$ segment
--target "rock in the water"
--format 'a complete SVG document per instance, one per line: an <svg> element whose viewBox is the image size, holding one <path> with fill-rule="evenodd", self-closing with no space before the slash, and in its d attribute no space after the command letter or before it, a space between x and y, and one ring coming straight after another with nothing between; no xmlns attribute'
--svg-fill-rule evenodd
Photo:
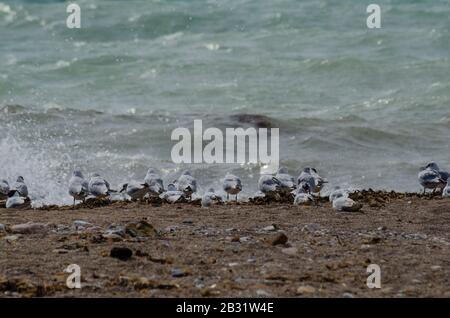
<svg viewBox="0 0 450 318"><path fill-rule="evenodd" d="M354 298L354 295L350 293L346 292L348 293L343 293L342 297L345 298Z"/></svg>
<svg viewBox="0 0 450 318"><path fill-rule="evenodd" d="M274 246L277 245L283 245L287 243L288 239L288 237L283 233L281 232L276 234L269 239L269 243Z"/></svg>
<svg viewBox="0 0 450 318"><path fill-rule="evenodd" d="M231 115L230 118L235 121L236 121L241 124L247 124L255 127L256 128L269 128L273 127L273 123L271 118L263 115L253 114L248 114L242 113L244 114L239 114Z"/></svg>
<svg viewBox="0 0 450 318"><path fill-rule="evenodd" d="M154 237L158 236L158 232L156 230L152 225L145 221L141 221L137 222L133 222L126 225L125 230L127 234L133 237Z"/></svg>
<svg viewBox="0 0 450 318"><path fill-rule="evenodd" d="M15 225L11 226L11 232L17 234L29 234L42 233L46 231L48 226L47 224L39 223L27 222L29 223Z"/></svg>
<svg viewBox="0 0 450 318"><path fill-rule="evenodd" d="M132 250L126 247L113 247L110 252L110 256L124 261L130 259L132 256Z"/></svg>

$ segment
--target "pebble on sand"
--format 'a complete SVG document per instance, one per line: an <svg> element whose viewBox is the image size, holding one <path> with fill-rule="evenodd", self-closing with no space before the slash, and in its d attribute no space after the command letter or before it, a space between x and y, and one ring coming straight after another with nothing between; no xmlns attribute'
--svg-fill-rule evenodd
<svg viewBox="0 0 450 318"><path fill-rule="evenodd" d="M137 222L133 222L126 225L125 230L127 234L133 237L154 237L158 236L158 232L156 230L152 225L147 222L142 220L142 221Z"/></svg>
<svg viewBox="0 0 450 318"><path fill-rule="evenodd" d="M305 285L307 286L301 286L297 288L296 294L299 295L313 294L317 291L316 290L314 287Z"/></svg>
<svg viewBox="0 0 450 318"><path fill-rule="evenodd" d="M274 235L269 239L269 243L274 246L277 245L283 245L287 243L288 239L287 235L281 232Z"/></svg>
<svg viewBox="0 0 450 318"><path fill-rule="evenodd" d="M17 234L30 234L41 233L46 231L48 226L47 224L39 223L27 222L29 223L15 225L11 226L11 232Z"/></svg>
<svg viewBox="0 0 450 318"><path fill-rule="evenodd" d="M131 258L133 253L132 254L132 250L126 247L113 247L110 252L110 256L117 259L125 261Z"/></svg>
<svg viewBox="0 0 450 318"><path fill-rule="evenodd" d="M288 248L284 248L280 251L283 253L290 256L294 256L297 255L298 251L299 250L295 247L290 247Z"/></svg>
<svg viewBox="0 0 450 318"><path fill-rule="evenodd" d="M4 239L9 243L11 243L18 240L20 236L18 235L12 235L8 236L5 236Z"/></svg>
<svg viewBox="0 0 450 318"><path fill-rule="evenodd" d="M172 277L178 278L181 277L187 276L189 273L186 271L182 269L176 268L175 268L171 270L171 273Z"/></svg>

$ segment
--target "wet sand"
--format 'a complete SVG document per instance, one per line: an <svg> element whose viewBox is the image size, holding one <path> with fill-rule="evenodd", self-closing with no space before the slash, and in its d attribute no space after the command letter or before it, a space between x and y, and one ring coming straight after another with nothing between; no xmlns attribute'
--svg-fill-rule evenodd
<svg viewBox="0 0 450 318"><path fill-rule="evenodd" d="M232 203L207 209L191 204L116 203L106 206L93 208L79 207L73 209L66 207L24 211L0 209L0 223L7 227L0 231L0 297L262 297L450 297L450 200L410 194L364 192L352 196L365 205L360 213L345 213L333 211L330 203L323 199L317 206L297 207L282 203ZM63 271L70 263L81 266L82 289L70 290L65 284L68 274ZM369 264L378 264L381 269L381 289L369 289L366 284L367 276L366 269ZM110 256L112 247L126 247L132 251L132 257L124 261ZM31 229L31 233L16 233L24 230L13 226L27 222L44 223ZM122 231L107 234L106 230L112 224Z"/></svg>

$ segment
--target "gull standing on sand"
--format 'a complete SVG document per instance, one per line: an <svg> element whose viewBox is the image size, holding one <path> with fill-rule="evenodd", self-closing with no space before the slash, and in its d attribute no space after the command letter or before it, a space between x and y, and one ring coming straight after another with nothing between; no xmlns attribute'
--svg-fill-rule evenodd
<svg viewBox="0 0 450 318"><path fill-rule="evenodd" d="M236 200L237 202L238 193L241 192L242 188L242 184L240 178L230 173L227 173L223 181L223 189L227 194L227 200L229 200L229 195L235 195Z"/></svg>
<svg viewBox="0 0 450 318"><path fill-rule="evenodd" d="M167 191L162 193L159 197L167 202L172 204L176 202L185 196L183 192L178 190L176 186L173 184L169 184L167 187Z"/></svg>
<svg viewBox="0 0 450 318"><path fill-rule="evenodd" d="M296 189L296 186L294 178L288 173L288 169L284 167L280 167L275 177L276 178L280 181L280 190L285 194L291 193L292 191Z"/></svg>
<svg viewBox="0 0 450 318"><path fill-rule="evenodd" d="M22 209L27 208L31 206L31 200L27 197L22 196L17 190L13 190L9 192L9 197L6 202L6 208L17 209Z"/></svg>
<svg viewBox="0 0 450 318"><path fill-rule="evenodd" d="M325 183L329 183L327 179L320 176L315 168L310 168L310 172L313 177L314 177L315 183L315 191L319 193L320 195L320 192L322 189Z"/></svg>
<svg viewBox="0 0 450 318"><path fill-rule="evenodd" d="M19 176L14 184L11 189L13 191L17 191L21 197L28 197L28 190L27 186L24 181L24 178L21 176Z"/></svg>
<svg viewBox="0 0 450 318"><path fill-rule="evenodd" d="M265 195L273 195L277 194L280 190L281 186L279 180L271 175L262 175L259 180L258 185L260 191Z"/></svg>
<svg viewBox="0 0 450 318"><path fill-rule="evenodd" d="M202 207L205 208L209 207L213 204L217 202L218 203L222 203L222 198L216 195L215 190L212 188L210 188L203 196L201 202Z"/></svg>
<svg viewBox="0 0 450 318"><path fill-rule="evenodd" d="M418 177L420 183L424 189L423 193L425 194L427 189L432 189L434 194L435 190L444 188L448 179L448 172L440 172L438 166L435 162L431 162L424 167L421 167L419 172Z"/></svg>
<svg viewBox="0 0 450 318"><path fill-rule="evenodd" d="M96 197L104 197L109 196L111 192L117 192L112 190L111 191L109 183L97 173L94 173L90 178L88 185L88 189L90 194Z"/></svg>
<svg viewBox="0 0 450 318"><path fill-rule="evenodd" d="M136 201L138 200L142 201L145 195L149 194L149 187L147 183L142 184L130 183L125 183L120 191L120 193L124 193L124 192L129 196L132 201Z"/></svg>
<svg viewBox="0 0 450 318"><path fill-rule="evenodd" d="M9 184L7 180L0 180L0 200L6 200L8 197L8 193L10 192L10 188Z"/></svg>
<svg viewBox="0 0 450 318"><path fill-rule="evenodd" d="M309 206L313 204L314 203L314 199L312 195L308 193L307 194L303 188L299 188L293 193L295 193L294 202L293 204L297 206L302 205Z"/></svg>
<svg viewBox="0 0 450 318"><path fill-rule="evenodd" d="M176 182L177 187L179 191L182 191L186 197L189 197L189 199L192 199L192 194L196 192L197 190L197 183L196 179L192 176L190 172L186 170L181 175Z"/></svg>
<svg viewBox="0 0 450 318"><path fill-rule="evenodd" d="M146 175L144 179L144 181L148 186L148 192L152 195L159 195L164 192L163 180L162 179L154 168L149 168Z"/></svg>
<svg viewBox="0 0 450 318"><path fill-rule="evenodd" d="M83 175L81 171L76 170L72 174L72 176L69 181L69 193L73 198L73 206L75 206L76 200L79 200L84 202L86 197L89 195L89 185L87 181L88 180L85 180Z"/></svg>
<svg viewBox="0 0 450 318"><path fill-rule="evenodd" d="M301 173L297 179L298 188L302 188L308 193L315 193L316 191L316 181L314 177L311 173L311 168L305 168Z"/></svg>

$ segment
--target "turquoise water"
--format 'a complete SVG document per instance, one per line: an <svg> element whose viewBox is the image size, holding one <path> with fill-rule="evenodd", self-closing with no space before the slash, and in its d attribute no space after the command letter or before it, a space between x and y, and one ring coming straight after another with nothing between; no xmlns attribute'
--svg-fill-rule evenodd
<svg viewBox="0 0 450 318"><path fill-rule="evenodd" d="M175 127L192 127L194 119L203 119L205 127L241 127L234 114L257 114L267 116L273 127L280 127L281 159L294 175L304 166L314 166L333 183L356 188L372 188L418 191L417 168L431 159L450 170L450 2L446 0L428 1L378 1L382 11L382 29L371 30L366 27L366 2L354 0L303 1L287 0L207 1L194 0L172 1L76 1L81 7L82 29L66 29L66 1L10 1L0 0L0 176L11 180L21 173L27 180L36 201L62 203L70 202L65 186L72 169L79 168L86 172L100 172L115 185L132 179L142 179L149 165L161 168L167 181L172 181L181 168L172 163L170 134ZM189 167L200 180L203 188L219 187L218 179L229 169L242 176L247 196L256 190L259 166L194 165Z"/></svg>

